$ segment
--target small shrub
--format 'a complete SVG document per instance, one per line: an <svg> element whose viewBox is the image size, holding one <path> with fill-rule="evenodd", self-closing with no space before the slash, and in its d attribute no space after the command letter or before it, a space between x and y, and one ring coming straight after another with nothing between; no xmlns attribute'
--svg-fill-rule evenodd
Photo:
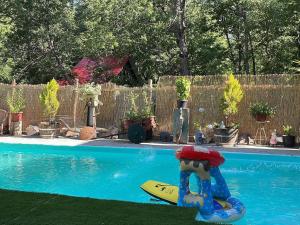
<svg viewBox="0 0 300 225"><path fill-rule="evenodd" d="M130 108L128 112L126 112L126 118L132 120L140 120L148 118L152 116L153 116L153 107L151 101L147 95L147 92L145 91L142 92L144 107L141 109L140 110L136 104L136 100L138 97L138 95L131 92L129 96L130 106Z"/></svg>
<svg viewBox="0 0 300 225"><path fill-rule="evenodd" d="M148 118L152 116L153 116L153 107L151 101L151 99L147 96L147 92L145 91L144 90L142 94L143 98L144 106L140 111L140 117L143 119Z"/></svg>
<svg viewBox="0 0 300 225"><path fill-rule="evenodd" d="M22 111L25 107L25 100L23 96L23 89L18 89L14 90L10 93L8 93L7 98L7 104L11 113L15 113L22 112Z"/></svg>
<svg viewBox="0 0 300 225"><path fill-rule="evenodd" d="M59 85L55 79L52 79L51 81L47 83L39 96L40 102L43 109L43 112L45 116L49 117L50 120L54 118L56 115L59 108L59 102L57 98L57 93L59 89Z"/></svg>
<svg viewBox="0 0 300 225"><path fill-rule="evenodd" d="M132 93L134 92L130 92L129 97L129 101L130 107L129 111L126 112L126 118L130 120L135 120L139 118L138 108L136 104L136 100L138 96L139 95Z"/></svg>
<svg viewBox="0 0 300 225"><path fill-rule="evenodd" d="M189 98L190 94L191 81L189 79L182 77L176 79L176 88L177 96L179 100L187 100Z"/></svg>
<svg viewBox="0 0 300 225"><path fill-rule="evenodd" d="M275 107L270 107L268 103L258 102L257 103L251 104L250 107L250 112L253 117L256 117L257 115L272 116L275 114Z"/></svg>
<svg viewBox="0 0 300 225"><path fill-rule="evenodd" d="M283 129L284 135L291 136L293 135L293 127L289 125L285 125L287 126L283 125Z"/></svg>

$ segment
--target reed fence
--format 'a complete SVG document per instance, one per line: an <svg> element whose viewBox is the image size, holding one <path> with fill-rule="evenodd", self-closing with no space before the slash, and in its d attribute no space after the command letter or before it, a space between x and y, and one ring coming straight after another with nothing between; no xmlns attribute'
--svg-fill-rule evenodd
<svg viewBox="0 0 300 225"><path fill-rule="evenodd" d="M239 113L235 116L236 121L240 123L240 132L247 133L253 136L257 128L257 124L250 115L248 110L250 103L260 101L265 101L276 107L276 114L266 128L269 135L274 128L281 132L283 123L291 125L299 132L300 124L300 75L278 75L268 76L244 77L239 77L243 87L245 95L239 107ZM155 88L148 87L150 86L131 88L108 83L102 86L102 91L100 99L104 104L97 109L97 126L101 127L120 126L121 121L130 107L129 100L130 93L132 92L138 95L137 106L141 108L144 106L142 94L145 90L148 94L152 93L154 101L156 119L159 125L157 132L164 131L172 132L172 113L176 105L175 77L166 76L161 78ZM195 121L199 121L203 126L215 122L219 122L223 120L222 115L219 109L220 98L224 87L226 76L210 76L206 77L190 77L192 81L191 94L188 104L191 111L191 125ZM60 108L58 114L69 118L67 122L72 126L74 125L73 117L75 116L76 120L76 126L81 126L85 125L86 118L85 107L85 102L80 100L80 93L77 107L75 103L77 86L66 86L60 88L59 93ZM19 84L15 88L23 88L26 107L24 110L24 129L31 124L37 124L45 119L39 101L39 95L44 85L29 85ZM5 84L0 84L0 108L7 110L6 97L8 93L14 86ZM200 107L206 110L203 112L198 112ZM191 126L189 131L193 132L193 126Z"/></svg>

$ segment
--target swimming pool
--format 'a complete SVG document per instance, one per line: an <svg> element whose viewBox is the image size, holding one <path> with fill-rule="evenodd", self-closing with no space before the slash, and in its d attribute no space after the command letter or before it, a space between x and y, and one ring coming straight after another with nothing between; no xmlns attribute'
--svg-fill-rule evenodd
<svg viewBox="0 0 300 225"><path fill-rule="evenodd" d="M170 150L118 148L100 147L89 147L85 146L73 147L9 144L0 144L0 188L25 191L55 193L75 196L153 203L148 195L139 188L140 184L150 179L157 180L173 184L178 184L179 170L177 161L174 156L174 152ZM246 225L262 224L267 225L295 225L300 224L300 157L248 154L224 153L226 160L225 164L220 167L223 174L233 195L243 201L247 208L247 212L244 218L235 224ZM196 189L196 184L192 183L192 189Z"/></svg>

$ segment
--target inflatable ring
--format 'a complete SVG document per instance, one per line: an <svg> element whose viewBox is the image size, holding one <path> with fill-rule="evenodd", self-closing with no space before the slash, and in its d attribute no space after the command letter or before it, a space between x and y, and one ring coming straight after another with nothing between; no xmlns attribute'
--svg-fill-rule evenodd
<svg viewBox="0 0 300 225"><path fill-rule="evenodd" d="M225 160L221 153L220 153L217 151L209 149L205 150L204 149L198 150L196 149L192 146L184 146L180 150L176 152L176 158L179 159L184 159L200 161L209 161L210 166L215 167L216 167L224 163Z"/></svg>
<svg viewBox="0 0 300 225"><path fill-rule="evenodd" d="M242 202L235 198L231 197L229 197L226 201L226 207L222 209L214 210L212 214L207 215L201 214L199 211L196 216L196 221L200 221L218 223L230 223L238 220L242 218L244 215L246 211L245 207Z"/></svg>

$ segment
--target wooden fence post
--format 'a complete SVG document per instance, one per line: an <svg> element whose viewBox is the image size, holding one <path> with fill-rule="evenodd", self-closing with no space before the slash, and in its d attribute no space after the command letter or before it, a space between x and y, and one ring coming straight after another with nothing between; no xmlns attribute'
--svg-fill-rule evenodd
<svg viewBox="0 0 300 225"><path fill-rule="evenodd" d="M11 117L11 113L9 109L9 117L8 124L9 134L12 134L11 120L12 118ZM12 93L13 92L14 92L16 85L16 81L14 78L11 84Z"/></svg>
<svg viewBox="0 0 300 225"><path fill-rule="evenodd" d="M9 114L8 125L9 133L15 135L22 135L22 124L23 126L22 120L14 121L13 121L12 117L12 113L9 109ZM16 87L17 84L15 79L14 78L11 84L12 90L11 95L15 95L14 94Z"/></svg>
<svg viewBox="0 0 300 225"><path fill-rule="evenodd" d="M77 79L75 79L75 91L74 89L75 93L74 105L73 110L73 125L75 129L76 127L77 123L76 125L77 119L76 121L77 117L77 109L79 94L79 80Z"/></svg>
<svg viewBox="0 0 300 225"><path fill-rule="evenodd" d="M154 101L153 96L153 83L152 79L150 79L148 80L149 94L149 98L151 102L152 105L155 105L152 103L154 103L153 99Z"/></svg>

